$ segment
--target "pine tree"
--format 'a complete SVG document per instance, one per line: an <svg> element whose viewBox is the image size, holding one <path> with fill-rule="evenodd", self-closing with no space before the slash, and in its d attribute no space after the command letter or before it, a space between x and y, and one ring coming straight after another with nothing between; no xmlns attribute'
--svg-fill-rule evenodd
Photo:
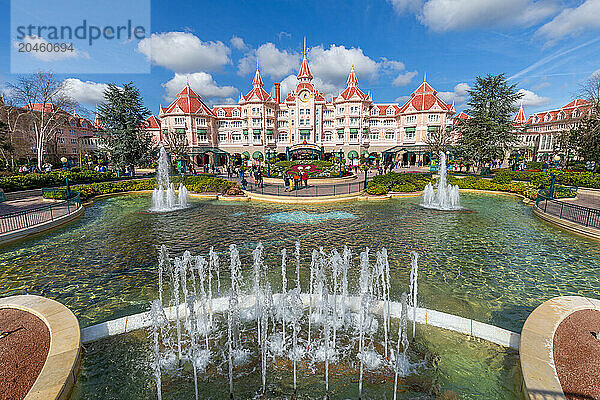
<svg viewBox="0 0 600 400"><path fill-rule="evenodd" d="M488 75L484 77L477 77L474 87L468 91L470 98L467 104L469 108L464 111L473 118L459 121L458 130L459 134L458 147L463 159L472 161L476 165L481 166L486 163L504 158L511 147L515 142L515 135L510 131L514 129L512 115L518 110L517 102L523 96L516 91L516 85L509 84L504 74L499 75Z"/></svg>
<svg viewBox="0 0 600 400"><path fill-rule="evenodd" d="M133 175L134 167L146 161L151 152L151 134L143 127L143 123L150 114L149 110L144 105L139 91L131 82L120 87L110 83L104 93L105 102L98 107L98 117L103 127L103 140L106 145L111 156L111 160L119 167L130 166Z"/></svg>

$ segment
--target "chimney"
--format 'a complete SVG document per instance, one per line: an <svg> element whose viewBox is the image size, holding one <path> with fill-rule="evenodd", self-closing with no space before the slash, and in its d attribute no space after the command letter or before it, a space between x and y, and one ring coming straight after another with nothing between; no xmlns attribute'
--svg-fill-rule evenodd
<svg viewBox="0 0 600 400"><path fill-rule="evenodd" d="M275 99L278 105L280 102L280 83L274 83L274 84Z"/></svg>

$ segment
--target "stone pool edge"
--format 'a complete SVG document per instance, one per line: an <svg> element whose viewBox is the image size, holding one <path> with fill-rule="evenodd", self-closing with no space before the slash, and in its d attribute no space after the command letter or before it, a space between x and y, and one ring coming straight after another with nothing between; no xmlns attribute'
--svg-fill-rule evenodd
<svg viewBox="0 0 600 400"><path fill-rule="evenodd" d="M44 365L37 378L24 400L67 400L70 395L80 368L81 358L81 333L78 321L74 314L66 307L59 302L44 297L32 295L18 295L0 299L0 308L9 308L22 310L38 316L48 327L50 334L50 347Z"/></svg>
<svg viewBox="0 0 600 400"><path fill-rule="evenodd" d="M427 325L449 330L467 335L467 336L485 340L503 347L519 351L520 341L520 334L501 328L466 318L434 310L423 308L416 308L416 323ZM123 317L87 327L81 330L82 343L85 344L108 337L146 328L151 326L152 320L149 312L145 312ZM228 305L228 297L213 299L213 311L217 313L226 312ZM401 315L401 304L397 302L390 302L390 317L399 319ZM356 313L360 304L360 298L352 295L348 300L348 307ZM254 301L254 296L248 295L242 299L241 304L243 308L251 307ZM176 306L165 308L165 313L170 320L174 320L176 315ZM377 302L372 310L378 314L383 314L383 302ZM309 294L302 294L302 300L306 307L309 303ZM187 312L186 304L179 305L180 316ZM409 315L412 315L413 309L409 307ZM274 301L281 295L274 294Z"/></svg>
<svg viewBox="0 0 600 400"><path fill-rule="evenodd" d="M556 370L553 354L553 341L556 330L561 322L573 312L586 309L600 310L600 301L594 299L578 296L563 296L550 299L538 306L528 317L523 327L520 339L520 361L526 399L537 400L566 400Z"/></svg>

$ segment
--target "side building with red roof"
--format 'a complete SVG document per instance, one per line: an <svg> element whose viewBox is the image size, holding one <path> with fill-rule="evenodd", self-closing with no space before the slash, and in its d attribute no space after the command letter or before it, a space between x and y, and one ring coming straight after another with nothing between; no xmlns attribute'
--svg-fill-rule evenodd
<svg viewBox="0 0 600 400"><path fill-rule="evenodd" d="M539 112L531 115L525 119L522 105L514 120L515 126L515 133L518 138L518 144L516 149L524 155L526 160L541 161L553 161L556 156L564 156L563 152L560 148L559 143L559 137L561 133L576 127L584 116L590 111L590 107L589 102L583 99L575 99L566 105L558 109Z"/></svg>
<svg viewBox="0 0 600 400"><path fill-rule="evenodd" d="M156 136L155 142L165 144L164 135L173 132L187 135L189 161L195 165L252 162L259 162L269 158L287 159L308 158L331 159L342 155L345 160L356 163L361 159L377 160L381 163L400 162L413 165L430 161L425 146L429 135L439 129L452 130L455 112L454 105L445 103L425 79L405 103L375 103L370 95L360 90L354 66L349 73L345 89L328 101L323 93L314 86L309 63L305 54L297 75L298 85L283 97L279 93L280 85L275 83L273 94L266 92L258 66L250 90L246 95L241 95L237 104L226 104L209 107L187 84L168 107L159 109L159 129L153 128Z"/></svg>

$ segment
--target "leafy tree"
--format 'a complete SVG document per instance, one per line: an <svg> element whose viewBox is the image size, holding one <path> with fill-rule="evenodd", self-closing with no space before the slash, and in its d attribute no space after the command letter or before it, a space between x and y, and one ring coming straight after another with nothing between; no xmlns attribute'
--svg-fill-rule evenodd
<svg viewBox="0 0 600 400"><path fill-rule="evenodd" d="M586 99L589 103L589 108L581 120L572 131L572 141L578 155L588 161L594 161L596 164L596 168L600 168L600 72L597 72L581 85L580 95Z"/></svg>
<svg viewBox="0 0 600 400"><path fill-rule="evenodd" d="M131 82L119 87L111 83L104 92L105 102L98 107L98 116L103 128L103 140L111 155L112 161L119 167L129 166L133 172L135 166L145 162L151 153L151 135L144 127L144 122L150 113L143 103L139 90Z"/></svg>
<svg viewBox="0 0 600 400"><path fill-rule="evenodd" d="M464 111L473 118L460 121L458 127L458 144L461 155L467 160L473 161L475 165L481 166L485 163L504 158L506 154L515 142L515 135L511 132L514 128L511 116L518 110L516 104L523 94L517 93L515 84L509 84L504 74L498 75L488 75L484 77L477 77L474 87L468 91L470 98L467 104L469 108Z"/></svg>

